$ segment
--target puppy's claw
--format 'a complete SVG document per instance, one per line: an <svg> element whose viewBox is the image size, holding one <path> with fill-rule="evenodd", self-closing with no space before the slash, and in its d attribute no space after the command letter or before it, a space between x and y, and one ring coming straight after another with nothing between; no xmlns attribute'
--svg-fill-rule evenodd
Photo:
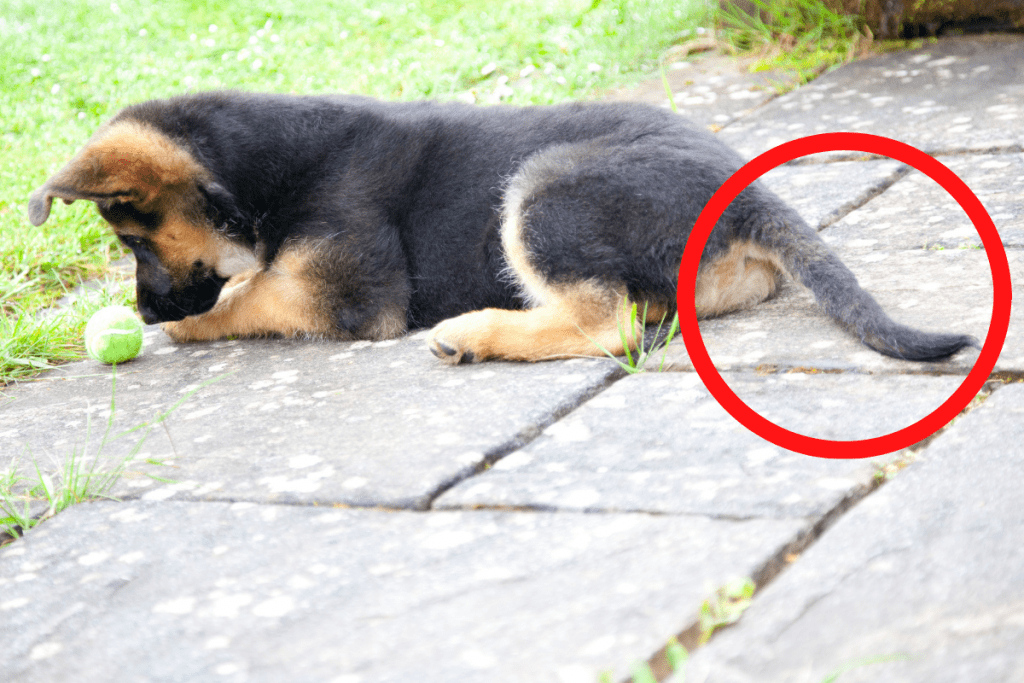
<svg viewBox="0 0 1024 683"><path fill-rule="evenodd" d="M445 361L450 361L450 354L446 353L440 349L433 345L427 345L430 352L438 358Z"/></svg>
<svg viewBox="0 0 1024 683"><path fill-rule="evenodd" d="M438 339L434 338L429 341L428 346L429 350L438 358L448 364L454 365L462 363L473 362L474 354L468 350L463 352Z"/></svg>
<svg viewBox="0 0 1024 683"><path fill-rule="evenodd" d="M457 355L457 350L449 346L443 342L439 340L435 339L434 342L435 347L431 349L440 357L442 356L436 352L440 350L444 355L449 357Z"/></svg>

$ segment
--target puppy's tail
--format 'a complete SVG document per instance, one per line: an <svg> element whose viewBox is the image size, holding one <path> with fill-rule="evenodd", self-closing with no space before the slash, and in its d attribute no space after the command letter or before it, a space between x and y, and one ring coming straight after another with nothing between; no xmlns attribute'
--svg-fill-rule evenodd
<svg viewBox="0 0 1024 683"><path fill-rule="evenodd" d="M809 288L820 306L827 314L858 337L866 346L886 356L915 361L936 361L944 359L967 347L979 347L977 340L968 335L923 332L898 323L891 319L871 295L861 288L854 275L808 225L790 207L784 207L768 219L769 225L760 225L751 230L754 240L776 254L789 274Z"/></svg>

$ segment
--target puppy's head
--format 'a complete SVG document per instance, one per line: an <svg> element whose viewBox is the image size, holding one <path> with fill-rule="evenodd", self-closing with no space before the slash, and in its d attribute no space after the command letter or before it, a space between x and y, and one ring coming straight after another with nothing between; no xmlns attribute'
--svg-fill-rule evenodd
<svg viewBox="0 0 1024 683"><path fill-rule="evenodd" d="M224 191L187 150L150 126L129 120L115 121L101 129L67 165L30 196L29 219L37 227L47 220L54 197L68 204L80 199L96 202L102 217L110 224L122 243L132 250L137 262L136 279L139 311L146 323L178 320L212 309L226 280L254 266L255 259L250 248L217 232L211 217L210 197Z"/></svg>

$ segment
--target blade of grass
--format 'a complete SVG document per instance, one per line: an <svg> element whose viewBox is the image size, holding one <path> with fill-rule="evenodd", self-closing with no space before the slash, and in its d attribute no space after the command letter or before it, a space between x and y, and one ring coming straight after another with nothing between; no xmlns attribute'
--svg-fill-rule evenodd
<svg viewBox="0 0 1024 683"><path fill-rule="evenodd" d="M822 683L834 683L844 673L856 668L878 663L907 660L912 659L909 655L901 653L892 654L869 657L853 661L843 665L833 672L822 679Z"/></svg>
<svg viewBox="0 0 1024 683"><path fill-rule="evenodd" d="M30 480L17 474L17 461L13 461L8 471L0 479L0 529L13 537L75 504L98 498L113 498L108 494L126 470L128 463L135 459L153 427L162 423L186 401L199 391L234 373L225 373L204 382L187 392L165 411L159 412L151 420L112 436L116 410L116 365L111 372L111 402L104 432L99 444L91 455L92 429L91 411L87 411L85 439L81 449L75 445L59 466L58 484L40 467L37 458L31 458L36 472L35 483L23 495L23 509L19 512L16 501L19 496L15 491L18 483ZM100 469L102 455L111 442L144 429L125 457L121 457L110 469ZM33 495L46 501L48 508L37 520L30 517L30 505ZM150 478L165 483L175 483L171 480L147 473ZM147 457L146 463L161 465L166 463Z"/></svg>

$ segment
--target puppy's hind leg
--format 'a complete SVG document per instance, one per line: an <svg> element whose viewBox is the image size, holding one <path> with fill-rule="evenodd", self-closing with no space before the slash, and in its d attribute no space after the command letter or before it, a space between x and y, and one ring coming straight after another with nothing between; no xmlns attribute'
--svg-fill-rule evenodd
<svg viewBox="0 0 1024 683"><path fill-rule="evenodd" d="M630 320L631 303L625 296L625 289L606 288L591 282L552 288L545 304L523 311L488 309L467 313L440 323L429 333L428 346L435 355L450 364L496 359L524 361L535 361L584 356L604 356L604 349L615 355L624 354L623 337L631 350L636 349L641 332L640 321L633 325ZM659 321L665 313L665 306L648 306L647 321Z"/></svg>

